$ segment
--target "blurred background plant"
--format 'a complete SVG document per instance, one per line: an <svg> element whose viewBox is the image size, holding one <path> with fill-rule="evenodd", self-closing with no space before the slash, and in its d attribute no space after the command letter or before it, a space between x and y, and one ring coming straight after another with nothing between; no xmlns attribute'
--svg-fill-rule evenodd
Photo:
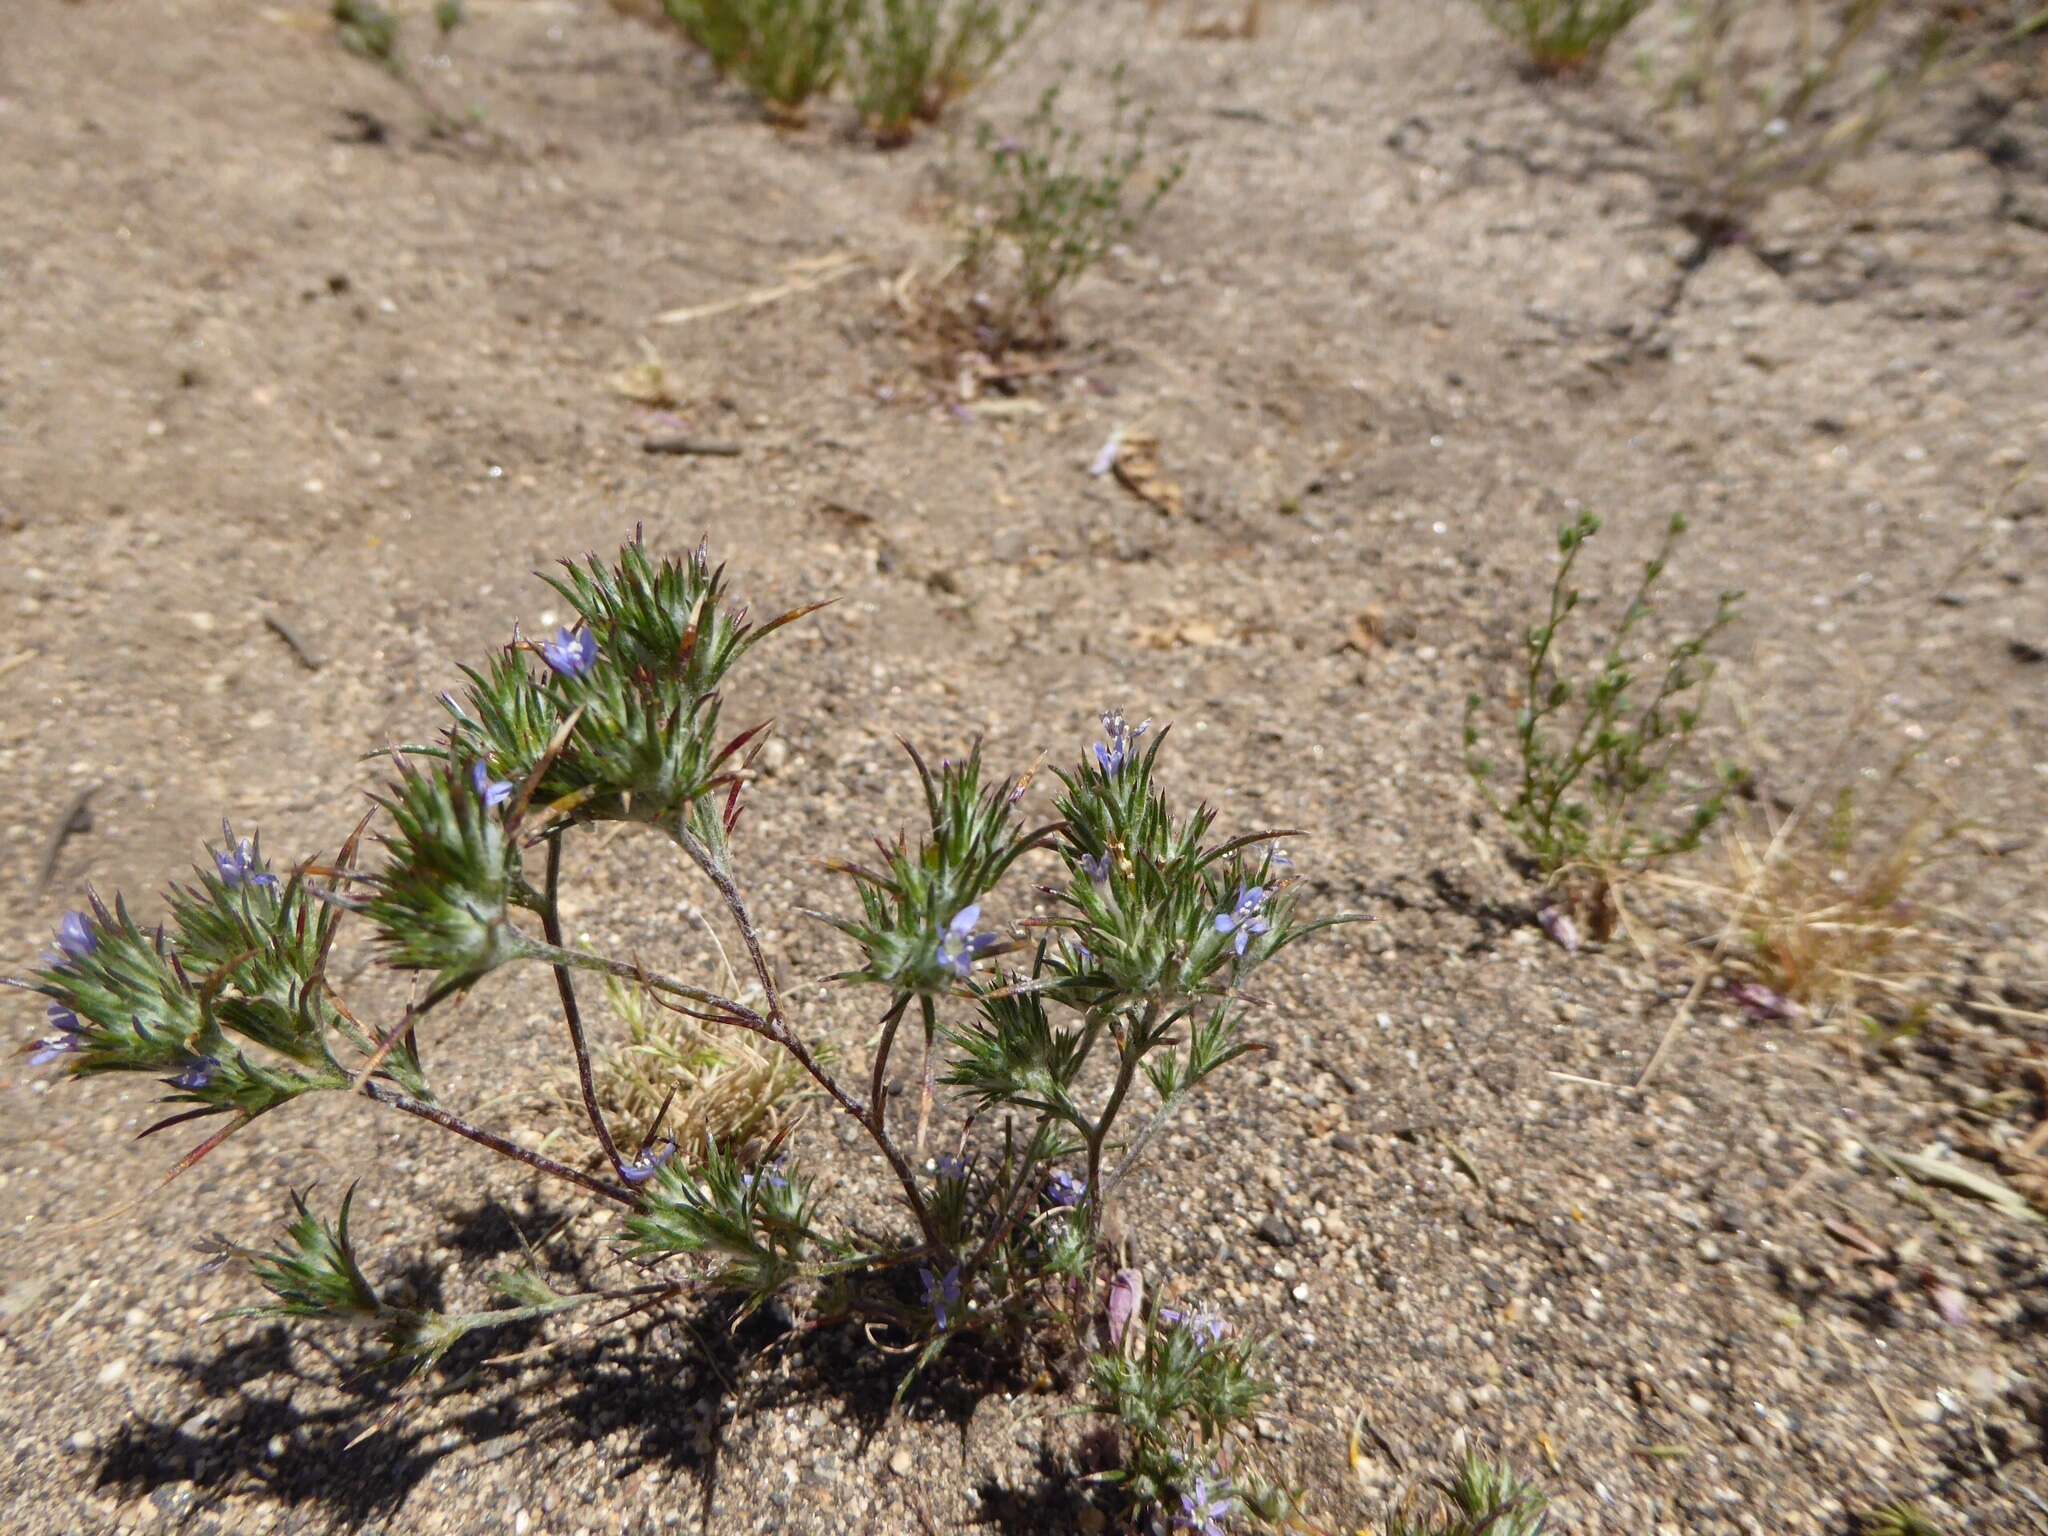
<svg viewBox="0 0 2048 1536"><path fill-rule="evenodd" d="M345 50L384 69L418 101L428 116L430 129L437 134L450 134L478 125L481 116L475 109L459 114L445 108L415 68L403 45L407 29L397 12L381 0L332 0L329 13L337 40ZM466 18L464 0L434 0L430 13L438 43L445 46Z"/></svg>
<svg viewBox="0 0 2048 1536"><path fill-rule="evenodd" d="M1052 346L1058 341L1057 311L1062 293L1137 231L1186 172L1186 157L1174 157L1162 167L1149 168L1151 111L1134 111L1120 66L1111 72L1112 108L1108 128L1097 148L1061 108L1062 86L1050 86L1018 129L1007 137L985 122L976 133L979 173L968 195L968 217L962 237L960 264L977 328L986 332L992 349Z"/></svg>
<svg viewBox="0 0 2048 1536"><path fill-rule="evenodd" d="M1860 1528L1859 1536L1943 1536L1942 1528L1918 1506L1907 1502L1899 1502L1878 1509L1865 1518Z"/></svg>
<svg viewBox="0 0 2048 1536"><path fill-rule="evenodd" d="M1438 1486L1424 1511L1405 1508L1387 1517L1378 1536L1542 1536L1548 1527L1548 1499L1539 1489L1520 1480L1506 1463L1492 1461L1470 1452ZM1358 1536L1374 1536L1363 1530Z"/></svg>
<svg viewBox="0 0 2048 1536"><path fill-rule="evenodd" d="M1766 204L1785 190L1823 185L1844 164L1864 154L1891 120L1926 86L1949 50L1952 29L1936 8L1914 0L1849 0L1837 6L1802 0L1786 5L1750 0L1691 0L1680 7L1681 65L1662 90L1664 125L1680 161L1684 202L1679 215L1704 250L1749 239Z"/></svg>
<svg viewBox="0 0 2048 1536"><path fill-rule="evenodd" d="M1536 871L1561 898L1562 941L1575 948L1580 924L1597 940L1609 936L1620 916L1617 891L1622 880L1693 848L1721 816L1740 775L1730 767L1709 775L1693 766L1693 744L1715 666L1706 649L1732 620L1741 594L1724 591L1704 627L1659 649L1646 649L1638 629L1652 612L1656 590L1688 525L1675 515L1611 630L1598 660L1576 676L1561 663L1559 641L1581 601L1572 577L1580 554L1602 525L1587 513L1559 532L1559 558L1545 617L1522 636L1523 665L1511 725L1513 771L1505 775L1482 750L1489 707L1479 691L1468 696L1463 732L1466 769L1488 804L1507 824ZM1653 685L1643 690L1638 669L1646 664Z"/></svg>
<svg viewBox="0 0 2048 1536"><path fill-rule="evenodd" d="M828 91L844 73L851 34L860 12L861 0L663 0L668 17L708 56L717 70L746 88L770 115L784 121L800 121L808 101Z"/></svg>
<svg viewBox="0 0 2048 1536"><path fill-rule="evenodd" d="M1615 40L1648 6L1651 0L1477 0L1488 20L1522 49L1532 72L1545 77L1591 77L1599 73Z"/></svg>
<svg viewBox="0 0 2048 1536"><path fill-rule="evenodd" d="M854 104L877 143L887 146L907 142L918 123L935 121L950 107L981 85L1042 14L1045 0L866 0L857 32L853 88Z"/></svg>

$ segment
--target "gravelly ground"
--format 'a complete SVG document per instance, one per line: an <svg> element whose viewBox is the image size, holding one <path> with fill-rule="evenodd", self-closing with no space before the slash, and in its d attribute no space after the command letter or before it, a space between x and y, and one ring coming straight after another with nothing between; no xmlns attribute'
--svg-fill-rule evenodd
<svg viewBox="0 0 2048 1536"><path fill-rule="evenodd" d="M1267 1427L1336 1529L1431 1474L1461 1437L1502 1448L1551 1486L1570 1532L1839 1532L1877 1500L1916 1497L1964 1531L2048 1530L2041 1345L2048 1251L2035 1228L1888 1181L1866 1153L2040 1120L2041 826L2048 803L2048 436L2041 337L2048 118L2004 73L1951 89L1823 198L1786 198L1761 237L1698 272L1655 346L1632 348L1686 244L1603 121L1632 111L1626 86L1552 97L1525 82L1463 7L1278 4L1255 41L1199 41L1133 3L1069 13L986 105L1013 113L1063 66L1119 58L1191 173L1143 238L1074 301L1072 376L965 421L930 397L882 287L943 260L941 141L882 156L821 125L773 133L658 33L585 5L476 2L446 92L487 102L502 146L431 141L402 91L336 53L315 7L107 3L25 7L0 56L0 762L14 787L0 848L0 953L25 966L87 881L147 897L226 813L283 851L333 846L354 820L370 746L425 734L456 668L550 608L528 570L646 526L665 549L707 534L761 609L841 598L764 657L730 709L774 716L790 751L756 798L752 885L792 978L826 975L844 956L793 909L833 899L811 856L852 846L913 809L893 732L945 749L983 732L998 763L1075 746L1108 700L1175 722L1174 783L1219 801L1226 824L1314 828L1300 864L1318 899L1377 919L1296 952L1237 1091L1176 1125L1128 1235L1143 1265L1272 1333L1281 1396ZM386 1171L360 1222L386 1273L471 1298L495 1261L575 1207L360 1104L312 1103L237 1140L166 1191L146 1095L10 1071L0 1165L0 1522L10 1532L1084 1530L1065 1399L956 1383L888 1417L889 1363L825 1339L732 1386L673 1328L477 1372L344 1453L385 1401L339 1354L210 1314L247 1296L193 1252L205 1232L267 1233L292 1187ZM1702 1009L1641 1094L1628 1093L1687 985L1677 964L1549 947L1457 764L1454 718L1472 684L1497 677L1545 577L1550 531L1574 503L1608 514L1599 597L1675 509L1698 529L1672 585L1681 611L1743 586L1728 743L1783 797L1923 747L1922 772L1988 833L1931 897L1965 930L1968 986L2020 1014L1963 1011L1894 1053ZM547 990L498 979L434 1042L444 1098L533 1135L555 1042ZM626 839L592 855L570 924L606 947L703 962L687 881ZM742 444L737 460L641 455L647 417L606 387L648 337L669 364L689 429ZM1189 512L1166 520L1083 468L1114 426L1154 431ZM653 315L738 294L836 250L864 257L863 274L778 303L668 330ZM820 1118L803 1142L834 1202L858 1202L874 1171ZM847 999L811 996L815 1031L856 1050L864 1032ZM38 883L53 828L87 787L93 820ZM1920 1271L1965 1293L1967 1325L1939 1320ZM1872 1233L1887 1260L1860 1264L1826 1221ZM277 613L325 665L301 668L263 616ZM349 108L390 125L385 143L350 143ZM1386 637L1363 655L1345 641L1367 609ZM1352 1470L1344 1436L1361 1410L1375 1433Z"/></svg>

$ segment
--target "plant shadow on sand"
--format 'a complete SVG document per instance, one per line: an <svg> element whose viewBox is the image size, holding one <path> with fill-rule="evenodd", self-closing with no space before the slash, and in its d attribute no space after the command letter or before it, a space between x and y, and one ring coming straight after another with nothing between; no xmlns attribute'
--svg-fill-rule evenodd
<svg viewBox="0 0 2048 1536"><path fill-rule="evenodd" d="M547 1446L626 1437L607 1451L615 1476L652 1464L694 1479L707 1517L717 1494L723 1434L736 1420L801 1401L836 1404L865 1452L894 1415L950 1424L961 1437L984 1398L1028 1390L1021 1371L943 1356L896 1400L906 1360L876 1347L851 1327L797 1330L777 1304L741 1320L727 1302L712 1302L685 1314L644 1318L545 1347L539 1325L514 1326L464 1339L423 1382L380 1367L381 1352L295 1335L277 1322L224 1335L209 1349L183 1352L163 1364L193 1389L190 1402L157 1417L138 1415L86 1451L95 1489L153 1502L184 1518L217 1499L255 1495L290 1509L316 1508L334 1529L356 1530L394 1520L443 1457L468 1452L494 1460L511 1450L548 1457ZM518 1212L487 1200L450 1216L447 1243L473 1260L517 1255L527 1234L551 1226L556 1208L534 1201ZM1033 1531L1080 1506L1048 1453L1032 1489L982 1486L983 1505L1000 1531ZM436 1272L423 1265L391 1277L426 1307L441 1304ZM750 1369L779 1352L789 1367L771 1374Z"/></svg>

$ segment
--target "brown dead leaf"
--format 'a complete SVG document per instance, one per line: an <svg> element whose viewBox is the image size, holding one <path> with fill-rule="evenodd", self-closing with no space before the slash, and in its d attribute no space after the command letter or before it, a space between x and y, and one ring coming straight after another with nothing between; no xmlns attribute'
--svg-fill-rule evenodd
<svg viewBox="0 0 2048 1536"><path fill-rule="evenodd" d="M1189 647L1208 647L1224 643L1235 638L1212 619L1192 617L1171 620L1161 625L1141 625L1132 631L1132 644L1142 649L1166 651Z"/></svg>
<svg viewBox="0 0 2048 1536"><path fill-rule="evenodd" d="M1385 612L1375 605L1355 614L1347 627L1347 637L1341 649L1348 648L1362 655L1371 655L1383 645L1387 637L1387 625Z"/></svg>
<svg viewBox="0 0 2048 1536"><path fill-rule="evenodd" d="M1192 23L1186 27L1184 35L1190 39L1205 40L1250 40L1258 35L1262 24L1264 0L1246 0L1243 11L1236 17L1220 17Z"/></svg>
<svg viewBox="0 0 2048 1536"><path fill-rule="evenodd" d="M1822 1221L1823 1230L1857 1253L1858 1262L1871 1263L1883 1262L1888 1256L1888 1251L1882 1243L1857 1224L1845 1219L1827 1218Z"/></svg>
<svg viewBox="0 0 2048 1536"><path fill-rule="evenodd" d="M1165 477L1160 459L1158 439L1150 434L1132 432L1124 434L1112 467L1116 479L1130 492L1168 516L1180 516L1184 510L1184 498L1180 487Z"/></svg>
<svg viewBox="0 0 2048 1536"><path fill-rule="evenodd" d="M681 403L673 382L660 359L651 356L645 360L620 370L612 375L609 381L612 391L625 398L656 409L671 409Z"/></svg>

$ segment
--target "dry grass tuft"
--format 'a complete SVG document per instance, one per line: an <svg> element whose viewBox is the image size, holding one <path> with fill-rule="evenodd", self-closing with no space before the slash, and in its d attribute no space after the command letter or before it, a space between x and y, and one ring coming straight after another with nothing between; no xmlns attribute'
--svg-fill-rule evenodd
<svg viewBox="0 0 2048 1536"><path fill-rule="evenodd" d="M606 987L612 1010L628 1031L626 1044L593 1060L595 1090L608 1122L625 1149L673 1136L684 1159L699 1160L711 1144L738 1152L750 1145L766 1146L788 1131L802 1116L810 1081L791 1056L739 1030L714 1030L691 1018L657 1006L642 988L612 979ZM584 1114L578 1087L572 1079L559 1085L555 1094L564 1111L581 1123Z"/></svg>
<svg viewBox="0 0 2048 1536"><path fill-rule="evenodd" d="M1791 1019L1860 1020L1875 1033L1912 1033L1924 1021L1951 971L1955 939L1935 922L1941 914L1923 899L1935 867L1964 852L1959 825L1945 822L1937 805L1923 794L1901 832L1881 832L1861 825L1853 792L1844 790L1824 828L1782 827L1766 817L1730 824L1722 836L1722 873L1705 877L1672 876L1665 882L1692 902L1704 905L1737 936L1722 959L1722 973L1732 996L1751 1013Z"/></svg>

